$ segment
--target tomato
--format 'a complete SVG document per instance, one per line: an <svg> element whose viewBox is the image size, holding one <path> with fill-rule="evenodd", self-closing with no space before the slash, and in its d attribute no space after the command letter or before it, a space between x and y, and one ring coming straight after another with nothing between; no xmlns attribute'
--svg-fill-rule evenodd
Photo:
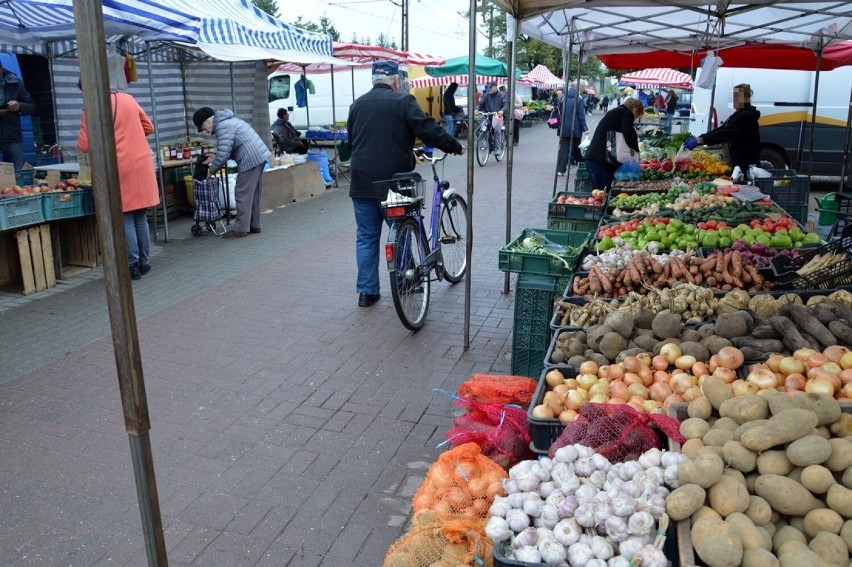
<svg viewBox="0 0 852 567"><path fill-rule="evenodd" d="M710 230L716 229L718 223L714 220L711 220L706 222L706 227L709 231Z"/></svg>

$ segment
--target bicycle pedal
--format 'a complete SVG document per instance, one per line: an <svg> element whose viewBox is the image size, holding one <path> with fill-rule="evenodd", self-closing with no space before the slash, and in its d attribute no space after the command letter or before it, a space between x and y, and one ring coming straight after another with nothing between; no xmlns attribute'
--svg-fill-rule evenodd
<svg viewBox="0 0 852 567"><path fill-rule="evenodd" d="M452 244L456 242L457 238L447 235L443 235L440 240L442 245L445 244Z"/></svg>

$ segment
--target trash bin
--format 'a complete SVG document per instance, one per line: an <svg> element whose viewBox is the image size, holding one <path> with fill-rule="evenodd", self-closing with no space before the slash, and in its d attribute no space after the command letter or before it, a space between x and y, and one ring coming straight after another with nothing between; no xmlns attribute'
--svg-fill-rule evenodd
<svg viewBox="0 0 852 567"><path fill-rule="evenodd" d="M821 199L816 199L817 203L817 209L819 212L818 223L819 225L828 226L833 225L836 219L836 213L838 210L838 204L835 198L836 193L829 193Z"/></svg>

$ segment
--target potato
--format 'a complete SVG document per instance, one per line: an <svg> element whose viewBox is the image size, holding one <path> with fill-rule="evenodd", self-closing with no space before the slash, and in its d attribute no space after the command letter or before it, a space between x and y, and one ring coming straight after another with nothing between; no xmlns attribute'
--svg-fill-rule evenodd
<svg viewBox="0 0 852 567"><path fill-rule="evenodd" d="M747 422L741 425L735 430L733 439L737 441L741 441L742 436L745 432L749 430L763 425L768 422L768 418L767 420L758 420L750 422Z"/></svg>
<svg viewBox="0 0 852 567"><path fill-rule="evenodd" d="M704 454L713 454L717 456L721 459L724 459L723 450L722 452L722 447L716 446L707 446L705 445L696 452L696 456Z"/></svg>
<svg viewBox="0 0 852 567"><path fill-rule="evenodd" d="M770 411L773 416L786 409L793 408L809 409L817 415L818 419L817 421L818 425L830 425L837 421L841 414L839 403L833 398L824 394L818 394L808 393L794 396L781 395L777 396L773 395L768 397Z"/></svg>
<svg viewBox="0 0 852 567"><path fill-rule="evenodd" d="M774 534L778 528L775 523L769 522L767 523L756 527L760 528L769 540L769 547L771 550L771 541Z"/></svg>
<svg viewBox="0 0 852 567"><path fill-rule="evenodd" d="M760 454L756 460L757 469L760 474L772 474L785 476L793 469L793 465L788 461L785 451L777 450L773 451L766 451Z"/></svg>
<svg viewBox="0 0 852 567"><path fill-rule="evenodd" d="M733 431L726 429L715 427L704 434L702 440L705 446L722 447L733 438Z"/></svg>
<svg viewBox="0 0 852 567"><path fill-rule="evenodd" d="M752 521L742 513L736 512L729 515L725 518L725 522L734 527L740 535L742 540L743 549L758 548L771 549L771 543L767 546L767 542Z"/></svg>
<svg viewBox="0 0 852 567"><path fill-rule="evenodd" d="M761 419L767 419L769 416L769 406L765 396L753 394L751 395L738 396L727 400L720 405L719 412L720 416L725 417L730 417L740 424Z"/></svg>
<svg viewBox="0 0 852 567"><path fill-rule="evenodd" d="M824 425L816 427L813 433L815 435L817 435L827 440L831 438L832 436L830 429Z"/></svg>
<svg viewBox="0 0 852 567"><path fill-rule="evenodd" d="M822 464L827 468L833 472L842 472L851 467L852 467L852 442L845 439L834 438L829 441L832 446L832 455Z"/></svg>
<svg viewBox="0 0 852 567"><path fill-rule="evenodd" d="M836 437L845 437L852 436L852 414L846 413L841 413L840 417L835 422L830 425L830 432Z"/></svg>
<svg viewBox="0 0 852 567"><path fill-rule="evenodd" d="M706 420L697 418L688 418L682 421L680 427L680 434L687 439L703 438L704 435L710 430L710 426Z"/></svg>
<svg viewBox="0 0 852 567"><path fill-rule="evenodd" d="M834 476L828 469L821 465L810 465L803 469L800 480L803 486L813 493L818 494L824 494L829 488L829 487L836 483Z"/></svg>
<svg viewBox="0 0 852 567"><path fill-rule="evenodd" d="M693 545L698 556L710 567L736 567L742 562L743 554L742 539L734 527L721 520L703 518L694 524L691 531Z"/></svg>
<svg viewBox="0 0 852 567"><path fill-rule="evenodd" d="M737 470L744 473L750 472L756 468L757 457L756 453L745 448L738 441L730 440L723 445L723 451L724 459L728 466L732 467Z"/></svg>
<svg viewBox="0 0 852 567"><path fill-rule="evenodd" d="M790 479L794 480L796 482L801 484L801 474L804 468L800 467L794 467L786 476Z"/></svg>
<svg viewBox="0 0 852 567"><path fill-rule="evenodd" d="M698 454L698 450L704 447L703 441L699 438L687 440L681 447L681 452L691 460L694 460Z"/></svg>
<svg viewBox="0 0 852 567"><path fill-rule="evenodd" d="M748 489L748 483L744 475L739 471L735 469L731 468L726 468L723 472L723 477L728 477L732 478L741 484Z"/></svg>
<svg viewBox="0 0 852 567"><path fill-rule="evenodd" d="M816 553L810 550L803 550L801 551L795 551L781 555L779 559L780 565L782 567L803 567L813 565L817 565L821 566L821 559Z"/></svg>
<svg viewBox="0 0 852 567"><path fill-rule="evenodd" d="M731 430L729 431L734 432L741 426L735 420L729 417L719 417L713 424L713 428L716 429Z"/></svg>
<svg viewBox="0 0 852 567"><path fill-rule="evenodd" d="M794 528L803 533L804 533L804 518L801 516L792 517L788 518L788 522L790 526Z"/></svg>
<svg viewBox="0 0 852 567"><path fill-rule="evenodd" d="M786 543L792 541L801 543L805 548L807 545L807 539L804 534L804 533L788 525L779 528L773 536L773 550L776 555L780 555L780 548Z"/></svg>
<svg viewBox="0 0 852 567"><path fill-rule="evenodd" d="M697 418L707 420L712 414L712 406L707 398L703 397L699 397L688 404L687 411L688 417L693 418Z"/></svg>
<svg viewBox="0 0 852 567"><path fill-rule="evenodd" d="M813 411L796 408L789 408L781 411L773 416L762 426L751 429L743 433L740 440L745 447L751 450L761 452L781 444L788 443L809 434L817 424L817 416Z"/></svg>
<svg viewBox="0 0 852 567"><path fill-rule="evenodd" d="M690 517L691 525L692 525L699 520L707 517L715 519L722 520L722 517L716 511L711 508L707 506L702 506Z"/></svg>
<svg viewBox="0 0 852 567"><path fill-rule="evenodd" d="M726 518L731 514L737 512L744 512L748 507L750 503L749 495L746 486L735 478L728 476L723 476L719 481L709 488L707 495L711 507L715 510L722 516Z"/></svg>
<svg viewBox="0 0 852 567"><path fill-rule="evenodd" d="M770 523L772 510L770 506L766 500L756 495L750 495L749 499L750 503L744 514L751 519L755 526L760 526Z"/></svg>
<svg viewBox="0 0 852 567"><path fill-rule="evenodd" d="M773 509L782 514L793 516L804 516L812 510L823 507L823 503L816 498L798 482L783 476L771 474L759 476L755 483L755 492L767 501Z"/></svg>
<svg viewBox="0 0 852 567"><path fill-rule="evenodd" d="M809 543L809 548L818 555L825 565L832 567L846 567L849 561L849 552L845 543L840 536L832 533L822 532L816 535Z"/></svg>
<svg viewBox="0 0 852 567"><path fill-rule="evenodd" d="M666 512L672 521L679 521L689 517L703 506L705 500L706 494L705 490L700 486L693 484L683 484L669 494L666 498Z"/></svg>
<svg viewBox="0 0 852 567"><path fill-rule="evenodd" d="M798 439L792 442L787 446L786 455L789 461L794 465L805 467L822 463L828 459L832 453L832 445L828 440L818 435L812 434Z"/></svg>
<svg viewBox="0 0 852 567"><path fill-rule="evenodd" d="M839 534L845 542L847 546L847 550L852 554L852 520L846 520L843 525Z"/></svg>
<svg viewBox="0 0 852 567"><path fill-rule="evenodd" d="M678 472L678 482L680 486L688 484L695 484L705 489L717 483L722 476L724 469L724 463L721 458L712 453L699 454L694 460L682 464Z"/></svg>
<svg viewBox="0 0 852 567"><path fill-rule="evenodd" d="M847 519L852 518L852 490L849 489L839 484L833 484L828 490L826 494L826 502L830 508L838 513Z"/></svg>
<svg viewBox="0 0 852 567"><path fill-rule="evenodd" d="M796 552L806 551L810 551L808 547L806 542L801 542L797 540L788 541L779 547L776 554L779 558L784 555Z"/></svg>
<svg viewBox="0 0 852 567"><path fill-rule="evenodd" d="M761 475L757 471L753 471L745 476L746 480L746 484L750 494L754 494L754 487L756 480Z"/></svg>
<svg viewBox="0 0 852 567"><path fill-rule="evenodd" d="M811 538L815 537L818 533L823 531L835 534L839 534L844 522L843 518L836 511L826 508L822 508L813 510L806 515L803 520L805 532Z"/></svg>
<svg viewBox="0 0 852 567"><path fill-rule="evenodd" d="M718 410L721 405L724 401L733 397L733 392L731 387L719 378L714 376L710 376L704 380L701 386L701 391L711 404L714 409Z"/></svg>
<svg viewBox="0 0 852 567"><path fill-rule="evenodd" d="M741 566L744 567L779 567L780 565L779 560L770 552L761 548L752 548L744 550Z"/></svg>
<svg viewBox="0 0 852 567"><path fill-rule="evenodd" d="M844 472L841 478L841 482L844 486L848 488L852 488L852 468L848 468Z"/></svg>

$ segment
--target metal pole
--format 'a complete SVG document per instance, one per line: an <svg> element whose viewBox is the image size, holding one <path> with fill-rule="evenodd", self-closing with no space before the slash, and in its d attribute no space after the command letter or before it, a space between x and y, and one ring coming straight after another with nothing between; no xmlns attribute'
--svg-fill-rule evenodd
<svg viewBox="0 0 852 567"><path fill-rule="evenodd" d="M229 62L229 75L231 90L231 107L236 115L237 112L235 92L234 85L234 77L233 62Z"/></svg>
<svg viewBox="0 0 852 567"><path fill-rule="evenodd" d="M475 107L471 87L475 88L476 23L475 19L476 9L476 0L469 0L469 8L471 16L469 23L468 90L467 113L469 122L467 132L467 176L466 174L468 211L467 218L467 230L466 254L467 276L465 280L465 298L463 344L465 350L470 348L471 291L472 287L473 215L474 180L474 136L473 119Z"/></svg>
<svg viewBox="0 0 852 567"><path fill-rule="evenodd" d="M156 96L153 83L152 60L150 42L146 41L146 50L149 90L151 98L152 110L152 117L154 125L155 146L157 150L155 153L155 157L160 187L161 204L163 209L164 229L164 234L165 242L169 243L169 232L167 212L167 199L165 189L164 171L160 149L160 145L158 121L158 114L156 110ZM153 208L153 240L157 241L157 207Z"/></svg>
<svg viewBox="0 0 852 567"><path fill-rule="evenodd" d="M310 128L309 93L308 90L308 80L306 74L306 64L301 64L302 69L301 80L303 84L303 88L305 89L305 100L306 122L308 129Z"/></svg>
<svg viewBox="0 0 852 567"><path fill-rule="evenodd" d="M409 51L409 0L401 0L401 22L402 26L400 48L403 51Z"/></svg>
<svg viewBox="0 0 852 567"><path fill-rule="evenodd" d="M49 65L50 84L52 96L51 97L51 101L53 113L54 132L55 136L54 141L54 145L59 145L60 138L59 137L58 113L56 103L56 88L54 62L54 55L52 43L48 42L46 48Z"/></svg>
<svg viewBox="0 0 852 567"><path fill-rule="evenodd" d="M810 180L813 172L814 145L816 130L816 123L818 96L819 90L820 68L823 50L822 39L816 53L816 67L814 87L813 104L810 128L811 132L809 147L809 154L807 175L808 179L808 185L810 188Z"/></svg>
<svg viewBox="0 0 852 567"><path fill-rule="evenodd" d="M846 132L842 162L841 167L841 173L839 189L838 191L842 193L846 187L846 175L848 170L850 146L850 130L852 130L852 89L850 89L850 101L847 115Z"/></svg>
<svg viewBox="0 0 852 567"><path fill-rule="evenodd" d="M73 4L75 29L79 48L81 77L92 161L91 169L96 213L106 292L125 427L129 438L148 565L152 567L166 566L168 562L149 435L150 425L125 240L123 234L123 222L107 62L104 48L105 40L101 0L76 0Z"/></svg>
<svg viewBox="0 0 852 567"><path fill-rule="evenodd" d="M571 119L572 121L571 131L573 135L578 133L573 131L573 126L576 121L576 117L578 109L578 104L580 97L580 85L583 49L581 47L578 52L578 62L575 86L575 101ZM568 181L570 177L571 167L571 155L573 152L573 142L569 141L570 146L569 149L569 157L567 167L566 165L565 185L564 189L568 192ZM566 83L566 88L562 115L565 116L565 112L567 105L567 90L568 86ZM569 54L569 62L570 60L570 52Z"/></svg>
<svg viewBox="0 0 852 567"><path fill-rule="evenodd" d="M340 168L338 160L339 156L337 146L337 124L336 117L335 84L334 66L330 64L332 103L332 117L333 121L332 126L333 143L334 151L334 169L335 167L334 184L335 188L339 188L339 180L338 182Z"/></svg>
<svg viewBox="0 0 852 567"><path fill-rule="evenodd" d="M512 203L513 160L514 154L514 128L520 127L514 117L514 106L516 86L516 79L515 74L516 62L517 22L512 15L507 13L506 15L508 26L507 48L509 55L508 76L508 99L507 106L509 110L508 120L504 121L507 125L507 137L508 152L506 174L507 191L506 196L506 231L505 236L507 245L512 241L512 229L511 225ZM508 294L510 290L510 272L504 272L504 280L503 293Z"/></svg>

